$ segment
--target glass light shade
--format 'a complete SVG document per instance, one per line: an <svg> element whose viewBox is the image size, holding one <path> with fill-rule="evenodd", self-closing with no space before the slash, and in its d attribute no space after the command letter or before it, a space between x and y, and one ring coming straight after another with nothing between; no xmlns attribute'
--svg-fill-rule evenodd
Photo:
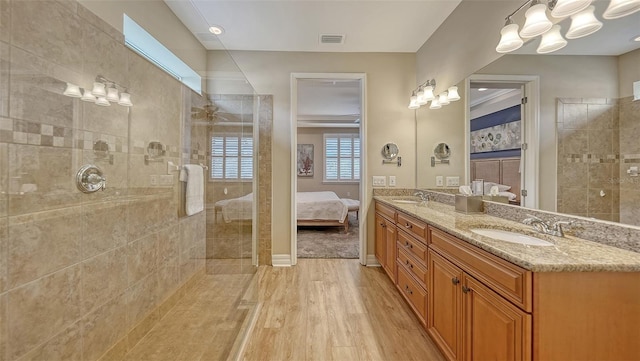
<svg viewBox="0 0 640 361"><path fill-rule="evenodd" d="M450 104L450 101L449 101L447 92L446 91L442 93L441 93L438 98L438 103L441 105L446 105Z"/></svg>
<svg viewBox="0 0 640 361"><path fill-rule="evenodd" d="M460 100L460 97L458 91L458 87L456 86L452 86L448 88L448 100L451 101L456 101Z"/></svg>
<svg viewBox="0 0 640 361"><path fill-rule="evenodd" d="M439 99L433 99L431 102L429 109L440 109L442 107L438 100Z"/></svg>
<svg viewBox="0 0 640 361"><path fill-rule="evenodd" d="M433 92L433 86L426 86L424 89L424 99L426 105L426 102L431 101L436 98Z"/></svg>
<svg viewBox="0 0 640 361"><path fill-rule="evenodd" d="M119 101L119 97L117 89L113 87L108 87L107 90L106 99L111 102L117 102Z"/></svg>
<svg viewBox="0 0 640 361"><path fill-rule="evenodd" d="M99 97L98 96L94 104L101 106L110 106L110 104L108 100L103 96Z"/></svg>
<svg viewBox="0 0 640 361"><path fill-rule="evenodd" d="M420 106L427 104L428 102L425 98L425 93L423 88L420 88L420 89L417 94L417 104Z"/></svg>
<svg viewBox="0 0 640 361"><path fill-rule="evenodd" d="M105 85L102 83L98 82L94 82L93 88L91 92L94 96L99 97L105 97L106 95Z"/></svg>
<svg viewBox="0 0 640 361"><path fill-rule="evenodd" d="M96 102L97 99L96 98L89 90L85 89L83 90L83 94L81 98L82 101L92 102Z"/></svg>
<svg viewBox="0 0 640 361"><path fill-rule="evenodd" d="M129 107L133 105L130 98L130 94L125 91L120 93L120 97L118 101L118 104L122 106L126 106Z"/></svg>
<svg viewBox="0 0 640 361"><path fill-rule="evenodd" d="M603 19L615 19L623 17L634 13L640 10L640 0L611 0L609 5L603 14Z"/></svg>
<svg viewBox="0 0 640 361"><path fill-rule="evenodd" d="M518 24L511 23L504 26L501 31L501 38L499 43L496 48L497 53L506 53L514 51L518 49L523 45L523 41L518 34Z"/></svg>
<svg viewBox="0 0 640 361"><path fill-rule="evenodd" d="M592 0L558 0L555 6L551 12L551 15L556 18L560 18L565 17L576 14L585 9L591 4Z"/></svg>
<svg viewBox="0 0 640 361"><path fill-rule="evenodd" d="M567 42L560 33L561 26L555 24L550 30L543 35L540 44L537 49L537 53L544 54L553 52L558 50L566 46Z"/></svg>
<svg viewBox="0 0 640 361"><path fill-rule="evenodd" d="M542 34L548 31L552 26L552 22L548 18L546 14L547 6L544 4L537 3L528 9L525 14L526 20L519 35L524 38L531 38Z"/></svg>
<svg viewBox="0 0 640 361"><path fill-rule="evenodd" d="M594 13L595 7L593 6L588 6L587 8L580 12L571 16L571 24L569 29L566 34L566 39L574 39L586 36L594 33L602 28L603 24L595 17Z"/></svg>
<svg viewBox="0 0 640 361"><path fill-rule="evenodd" d="M66 96L78 98L82 96L79 86L70 83L66 83L66 87L63 93Z"/></svg>
<svg viewBox="0 0 640 361"><path fill-rule="evenodd" d="M414 95L410 97L410 103L408 107L410 109L416 109L420 107L418 103L417 102L417 97L418 96Z"/></svg>

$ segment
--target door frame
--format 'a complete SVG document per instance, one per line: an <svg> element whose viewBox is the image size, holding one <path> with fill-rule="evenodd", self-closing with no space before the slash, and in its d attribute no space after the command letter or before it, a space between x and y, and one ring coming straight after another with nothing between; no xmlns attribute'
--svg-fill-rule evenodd
<svg viewBox="0 0 640 361"><path fill-rule="evenodd" d="M366 233L366 215L364 211L366 192L368 188L367 175L367 156L366 127L367 123L366 88L366 73L291 73L290 118L290 128L291 164L290 168L291 176L291 203L290 207L291 211L290 227L291 231L291 265L297 264L297 222L296 218L297 212L296 196L297 192L297 170L296 166L297 162L297 128L298 102L297 92L299 79L342 79L359 80L361 85L361 114L359 132L361 148L361 168L359 193L360 209L358 220L359 224L359 260L362 265L366 265L367 252Z"/></svg>
<svg viewBox="0 0 640 361"><path fill-rule="evenodd" d="M525 119L523 129L524 134L523 140L527 145L527 149L522 152L526 155L522 158L524 162L523 166L525 175L521 182L521 189L527 189L527 196L523 198L523 203L520 205L527 208L539 209L539 182L538 178L539 162L539 135L540 121L539 117L540 101L540 80L538 75L507 75L475 74L465 79L465 91L467 95L470 94L470 82L502 83L517 84L522 86L524 90L523 97L528 98L524 108ZM470 104L469 95L465 96L465 179L469 179L470 165Z"/></svg>

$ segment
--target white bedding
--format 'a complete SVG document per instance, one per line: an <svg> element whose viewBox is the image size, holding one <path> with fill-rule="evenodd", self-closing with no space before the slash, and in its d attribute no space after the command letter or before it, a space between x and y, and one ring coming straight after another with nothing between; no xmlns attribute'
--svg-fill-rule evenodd
<svg viewBox="0 0 640 361"><path fill-rule="evenodd" d="M335 220L341 222L342 224L348 212L348 207L334 192L328 191L324 191L322 192L298 192L296 201L297 203L297 220Z"/></svg>
<svg viewBox="0 0 640 361"><path fill-rule="evenodd" d="M333 192L297 192L297 220L336 220L342 224L348 212L348 206ZM252 208L253 194L250 193L242 197L231 199L222 200L215 202L215 207L221 209L224 222L228 223L234 221L252 219Z"/></svg>

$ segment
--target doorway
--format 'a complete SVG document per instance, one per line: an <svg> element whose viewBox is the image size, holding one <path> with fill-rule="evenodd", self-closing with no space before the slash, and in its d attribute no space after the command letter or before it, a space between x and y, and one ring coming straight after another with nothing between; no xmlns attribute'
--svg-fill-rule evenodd
<svg viewBox="0 0 640 361"><path fill-rule="evenodd" d="M509 202L529 208L538 208L538 186L539 102L539 78L535 76L485 75L474 75L467 79L466 86L467 93L465 127L466 140L465 177L469 181L477 178L489 180L485 187L487 191L493 186L498 186L501 194L508 198Z"/></svg>
<svg viewBox="0 0 640 361"><path fill-rule="evenodd" d="M361 216L360 205L364 197L365 184L364 179L366 161L365 140L365 74L335 73L293 73L291 85L291 145L292 149L291 234L291 264L297 264L297 258L358 258L363 265L366 260L365 230L363 226L365 217Z"/></svg>

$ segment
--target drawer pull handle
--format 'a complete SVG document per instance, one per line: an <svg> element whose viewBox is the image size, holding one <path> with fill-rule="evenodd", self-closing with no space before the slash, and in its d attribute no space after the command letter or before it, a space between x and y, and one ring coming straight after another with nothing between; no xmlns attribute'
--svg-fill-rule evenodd
<svg viewBox="0 0 640 361"><path fill-rule="evenodd" d="M452 282L455 286L456 285L460 283L460 281L457 277L453 277L455 278L452 278Z"/></svg>
<svg viewBox="0 0 640 361"><path fill-rule="evenodd" d="M473 290L468 287L464 286L462 286L462 292L466 294L467 293L472 291Z"/></svg>
<svg viewBox="0 0 640 361"><path fill-rule="evenodd" d="M409 242L405 242L405 247L412 249L413 247L413 245L408 243Z"/></svg>
<svg viewBox="0 0 640 361"><path fill-rule="evenodd" d="M408 223L406 223L405 226L406 228L411 229L412 229L412 225Z"/></svg>
<svg viewBox="0 0 640 361"><path fill-rule="evenodd" d="M405 285L405 291L411 295L413 294L412 289L411 291L408 285Z"/></svg>
<svg viewBox="0 0 640 361"><path fill-rule="evenodd" d="M412 270L413 268L413 264L412 264L407 260L406 259L405 264L411 268Z"/></svg>

